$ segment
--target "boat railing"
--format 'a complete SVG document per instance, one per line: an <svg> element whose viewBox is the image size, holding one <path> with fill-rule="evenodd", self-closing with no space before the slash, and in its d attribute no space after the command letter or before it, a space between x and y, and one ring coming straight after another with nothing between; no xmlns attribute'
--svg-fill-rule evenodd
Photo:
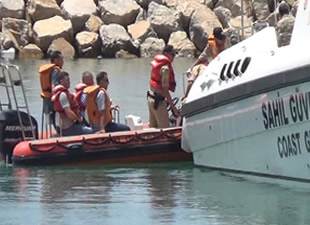
<svg viewBox="0 0 310 225"><path fill-rule="evenodd" d="M111 110L112 116L112 118L114 122L119 123L120 121L120 116L119 107L115 107Z"/></svg>
<svg viewBox="0 0 310 225"><path fill-rule="evenodd" d="M35 139L36 135L35 134L35 130L33 122L31 118L27 101L24 87L22 77L18 66L11 64L7 61L3 61L5 62L0 62L1 73L0 74L0 87L4 88L7 96L6 103L0 101L0 111L3 111L5 109L15 109L17 113L18 121L20 126L23 139ZM31 128L31 132L25 132L27 130L24 124L22 119L20 110L25 110L28 115L29 123ZM17 92L22 95L17 97ZM26 133L28 134L31 133L31 136L26 136ZM18 86L20 88L19 92L17 90ZM2 98L3 100L3 94Z"/></svg>

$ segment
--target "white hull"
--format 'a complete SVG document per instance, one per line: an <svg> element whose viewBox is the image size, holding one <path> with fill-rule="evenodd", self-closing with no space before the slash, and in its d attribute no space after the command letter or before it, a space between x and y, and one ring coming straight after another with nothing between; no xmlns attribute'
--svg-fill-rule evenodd
<svg viewBox="0 0 310 225"><path fill-rule="evenodd" d="M303 84L289 87L263 94L230 104L219 107L213 110L207 111L185 119L183 130L183 145L188 145L193 153L195 165L218 169L228 170L234 172L248 173L256 175L270 176L288 179L306 179L310 181L310 102L307 103L307 108L301 106L300 117L295 121L295 110L297 110L297 104L289 101L290 97L298 98L299 94L294 91L298 88L300 94L310 92L310 82ZM278 117L275 117L273 112L266 118L277 123L275 126L270 126L265 127L266 119L263 114L262 105L275 102L276 99L283 99L284 113Z"/></svg>
<svg viewBox="0 0 310 225"><path fill-rule="evenodd" d="M195 165L250 175L254 175L298 181L310 182L310 45L303 42L306 35L310 40L310 4L306 1L301 1L296 21L299 28L295 26L291 45L278 49L273 28L267 28L252 37L221 53L206 69L205 74L201 76L195 81L183 110L184 117L182 139L182 148L189 152L193 152ZM307 21L301 22L306 17Z"/></svg>

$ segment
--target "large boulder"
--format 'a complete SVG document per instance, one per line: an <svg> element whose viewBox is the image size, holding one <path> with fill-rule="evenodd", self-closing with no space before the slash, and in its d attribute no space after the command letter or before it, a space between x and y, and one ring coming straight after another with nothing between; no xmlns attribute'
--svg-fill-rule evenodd
<svg viewBox="0 0 310 225"><path fill-rule="evenodd" d="M169 8L163 5L160 5L154 2L149 3L148 18L149 22L150 21L151 25L160 38L164 39L166 43L168 41L171 33L181 30L183 30L181 25L180 18L180 14Z"/></svg>
<svg viewBox="0 0 310 225"><path fill-rule="evenodd" d="M61 17L59 16L55 16L53 17L48 19L42 20L35 22L34 26L33 27L34 38L35 44L36 44L44 51L46 51L52 41L58 38L63 38L67 40L68 42L72 43L73 37L72 25L70 20L65 20Z"/></svg>
<svg viewBox="0 0 310 225"><path fill-rule="evenodd" d="M21 19L9 18L3 18L2 21L2 29L4 33L7 33L8 32L12 34L17 42L19 46L24 46L28 44L31 36L32 36L31 24L30 24L25 20Z"/></svg>
<svg viewBox="0 0 310 225"><path fill-rule="evenodd" d="M155 2L159 4L163 4L163 1L165 0L136 0L136 1L139 5L145 9L147 9L149 5L151 2Z"/></svg>
<svg viewBox="0 0 310 225"><path fill-rule="evenodd" d="M92 15L91 15L89 19L86 21L85 26L85 30L90 32L94 32L98 33L99 31L100 26L104 23L103 22L98 16Z"/></svg>
<svg viewBox="0 0 310 225"><path fill-rule="evenodd" d="M100 51L100 41L98 33L92 32L83 31L83 32L78 33L75 38L76 42L76 45L79 57L96 57L99 55Z"/></svg>
<svg viewBox="0 0 310 225"><path fill-rule="evenodd" d="M66 39L62 38L58 38L54 40L53 41L49 47L47 52L50 53L50 52L58 50L58 51L62 52L62 56L63 54L64 58L73 59L75 56L75 50L74 48Z"/></svg>
<svg viewBox="0 0 310 225"><path fill-rule="evenodd" d="M47 19L56 15L61 15L61 11L59 6L55 0L30 0L28 3L27 10L28 14L30 17L32 22L34 22L40 20Z"/></svg>
<svg viewBox="0 0 310 225"><path fill-rule="evenodd" d="M196 54L196 50L195 46L188 38L185 31L178 31L171 34L168 44L172 45L177 52L178 52L177 55L179 57L194 57Z"/></svg>
<svg viewBox="0 0 310 225"><path fill-rule="evenodd" d="M222 6L220 6L216 8L215 7L214 12L215 14L218 18L221 23L223 28L228 28L229 26L229 21L232 17L232 14L230 10Z"/></svg>
<svg viewBox="0 0 310 225"><path fill-rule="evenodd" d="M118 24L110 24L108 25L102 25L100 28L99 32L102 44L102 53L104 57L115 57L115 53L122 49L134 54L138 54L138 47L133 41L127 32L124 27Z"/></svg>
<svg viewBox="0 0 310 225"><path fill-rule="evenodd" d="M128 32L134 40L138 40L141 44L146 38L151 37L157 37L157 35L152 28L150 23L151 22L143 20L145 21L140 21L136 23L129 26L128 27Z"/></svg>
<svg viewBox="0 0 310 225"><path fill-rule="evenodd" d="M0 20L3 18L10 17L20 19L24 18L24 13L25 5L24 0L0 0Z"/></svg>
<svg viewBox="0 0 310 225"><path fill-rule="evenodd" d="M194 44L199 51L202 51L205 47L207 43L208 35L212 34L214 27L221 27L221 24L213 11L211 11L208 7L204 6L202 6L194 12L191 18L189 27L189 31L190 39Z"/></svg>
<svg viewBox="0 0 310 225"><path fill-rule="evenodd" d="M183 1L185 0L163 0L163 4L167 6L171 9L175 11L180 14L181 23L184 30L187 31L188 31L189 23L190 23L190 19L195 10L199 9L201 7L206 7L199 3L199 1L195 0L189 0Z"/></svg>
<svg viewBox="0 0 310 225"><path fill-rule="evenodd" d="M158 54L162 52L165 46L165 41L162 39L161 39L150 37L151 38L147 38L140 46L140 53L141 57L152 57L156 54Z"/></svg>
<svg viewBox="0 0 310 225"><path fill-rule="evenodd" d="M37 45L33 44L29 44L20 49L19 58L26 58L41 59L45 56L44 55L41 50Z"/></svg>
<svg viewBox="0 0 310 225"><path fill-rule="evenodd" d="M141 7L133 0L107 0L103 1L99 1L99 8L102 21L103 20L104 24L110 24L114 23L119 24L125 27L135 22L137 16L140 11Z"/></svg>
<svg viewBox="0 0 310 225"><path fill-rule="evenodd" d="M84 26L86 22L90 17L92 15L96 15L97 11L96 5L93 0L82 0L84 1L76 0L64 0L61 5L61 10L64 17L64 18L69 19L71 20L74 34L75 34L84 29Z"/></svg>

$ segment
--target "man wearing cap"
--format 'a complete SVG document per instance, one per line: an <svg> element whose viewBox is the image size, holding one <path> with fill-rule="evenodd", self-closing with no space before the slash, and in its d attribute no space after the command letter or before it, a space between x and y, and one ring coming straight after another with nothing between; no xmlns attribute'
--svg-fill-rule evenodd
<svg viewBox="0 0 310 225"><path fill-rule="evenodd" d="M147 93L147 97L149 110L149 126L157 128L164 128L169 127L170 123L169 117L167 109L167 103L168 103L175 117L179 117L179 113L174 104L171 97L169 91L174 92L176 86L174 72L172 67L172 63L176 53L172 45L166 45L162 53L155 55L154 60L150 63L152 68L151 72L150 85L150 89Z"/></svg>
<svg viewBox="0 0 310 225"><path fill-rule="evenodd" d="M214 59L219 53L225 49L226 41L226 37L223 33L223 31L221 27L215 27L213 30L213 34L212 34L209 36L207 45L203 51L198 58L191 67L192 68L196 65L200 64L203 62L208 61L209 57L210 58Z"/></svg>

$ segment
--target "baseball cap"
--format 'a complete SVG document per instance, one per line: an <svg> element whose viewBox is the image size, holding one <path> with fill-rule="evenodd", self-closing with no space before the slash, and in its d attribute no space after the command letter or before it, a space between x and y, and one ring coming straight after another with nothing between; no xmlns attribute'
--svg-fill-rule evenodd
<svg viewBox="0 0 310 225"><path fill-rule="evenodd" d="M223 33L223 29L220 27L216 27L213 29L213 33L214 37L220 40L225 40L226 38L225 34Z"/></svg>

